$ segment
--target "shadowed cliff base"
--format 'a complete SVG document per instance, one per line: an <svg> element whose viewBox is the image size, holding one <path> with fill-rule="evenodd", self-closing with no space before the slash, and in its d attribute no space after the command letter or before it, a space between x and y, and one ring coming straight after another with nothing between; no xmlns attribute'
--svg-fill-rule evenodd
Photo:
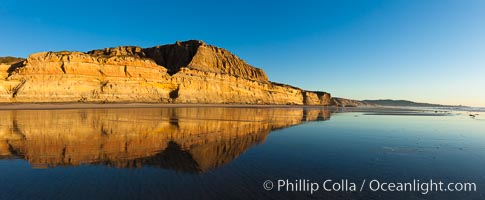
<svg viewBox="0 0 485 200"><path fill-rule="evenodd" d="M246 108L200 107L198 108L151 108L60 110L18 110L0 111L0 158L5 159L21 158L29 161L34 168L43 168L61 166L75 166L87 164L125 168L149 166L189 173L202 173L224 165L230 162L253 146L263 142L271 131L296 125L310 121L330 120L331 111L323 109L287 108Z"/></svg>
<svg viewBox="0 0 485 200"><path fill-rule="evenodd" d="M0 64L0 102L14 103L19 102L72 102L95 103L130 102L175 103L232 104L291 105L334 105L330 93L307 91L296 87L270 82L262 69L254 67L225 49L209 45L201 41L191 40L183 42L147 48L132 46L123 46L90 51L86 53L80 52L44 52L32 54L25 60L12 64Z"/></svg>

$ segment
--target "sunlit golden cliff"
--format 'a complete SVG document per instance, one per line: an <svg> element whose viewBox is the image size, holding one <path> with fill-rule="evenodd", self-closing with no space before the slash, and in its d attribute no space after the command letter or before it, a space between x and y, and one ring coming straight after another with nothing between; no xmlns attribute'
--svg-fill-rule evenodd
<svg viewBox="0 0 485 200"><path fill-rule="evenodd" d="M150 102L173 103L223 103L246 104L267 104L328 105L333 104L329 93L306 91L299 88L269 81L264 71L250 65L227 50L209 45L201 41L192 40L184 42L148 48L143 48L132 46L124 46L84 52L44 52L32 54L25 60L14 63L0 64L0 102L90 102L94 103L107 102Z"/></svg>

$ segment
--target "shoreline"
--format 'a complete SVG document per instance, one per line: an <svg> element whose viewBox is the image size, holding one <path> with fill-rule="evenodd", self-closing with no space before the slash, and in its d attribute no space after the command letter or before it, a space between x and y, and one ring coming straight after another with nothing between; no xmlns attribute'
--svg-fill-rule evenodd
<svg viewBox="0 0 485 200"><path fill-rule="evenodd" d="M214 107L237 108L318 108L323 109L355 112L362 111L398 111L400 110L405 111L416 111L441 112L445 111L450 112L485 112L485 110L479 109L462 110L458 109L448 109L428 107L396 107L382 106L340 107L333 105L288 105L266 104L226 104L216 103L212 104L198 103L164 103L124 102L102 103L90 103L68 102L45 102L39 103L29 102L21 103L0 103L0 111L5 110L58 110L81 109L111 109L134 108L179 108L188 107L192 108L197 107Z"/></svg>
<svg viewBox="0 0 485 200"><path fill-rule="evenodd" d="M335 109L340 107L332 106L308 105L271 105L249 104L187 104L157 103L93 103L61 102L55 102L51 103L0 103L0 110L49 110L72 109L100 109L123 108L161 108L184 107L223 107L246 108L322 108Z"/></svg>

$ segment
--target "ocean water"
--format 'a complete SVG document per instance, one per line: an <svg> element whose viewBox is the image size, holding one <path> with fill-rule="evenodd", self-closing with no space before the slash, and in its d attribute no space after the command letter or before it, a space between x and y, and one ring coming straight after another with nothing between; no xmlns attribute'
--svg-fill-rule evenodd
<svg viewBox="0 0 485 200"><path fill-rule="evenodd" d="M470 116L468 112L375 109L331 110L320 108L281 108L261 107L249 108L211 107L172 108L75 109L59 110L0 110L0 199L221 199L485 199L485 114ZM389 184L412 184L421 183L412 191L390 191ZM431 181L443 183L444 191L429 187ZM454 183L451 189L464 189L469 186L471 191L449 191L448 183Z"/></svg>

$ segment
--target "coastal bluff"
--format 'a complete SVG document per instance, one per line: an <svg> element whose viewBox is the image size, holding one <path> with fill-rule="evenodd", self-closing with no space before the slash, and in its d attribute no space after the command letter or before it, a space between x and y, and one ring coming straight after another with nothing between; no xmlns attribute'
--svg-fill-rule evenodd
<svg viewBox="0 0 485 200"><path fill-rule="evenodd" d="M32 54L26 59L14 62L5 62L0 64L0 102L6 103L23 102L79 102L98 103L121 102L198 103L257 104L292 105L334 105L330 93L322 92L308 91L292 86L269 81L263 70L252 66L225 49L213 46L197 40L190 40L173 44L144 48L133 46L123 46L83 52L43 52Z"/></svg>

